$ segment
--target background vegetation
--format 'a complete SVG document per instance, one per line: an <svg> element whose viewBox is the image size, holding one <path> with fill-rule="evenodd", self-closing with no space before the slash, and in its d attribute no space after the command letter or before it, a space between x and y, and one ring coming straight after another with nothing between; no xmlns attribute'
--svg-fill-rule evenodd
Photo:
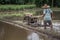
<svg viewBox="0 0 60 40"><path fill-rule="evenodd" d="M0 0L0 4L4 4L2 5L7 4L16 4L17 6L17 4L21 5L30 4L34 4L38 7L40 7L44 4L46 3L50 5L52 7L60 7L60 0Z"/></svg>
<svg viewBox="0 0 60 40"><path fill-rule="evenodd" d="M1 11L3 10L7 11L5 10L18 10L29 9L37 7L34 5L0 5L0 9Z"/></svg>

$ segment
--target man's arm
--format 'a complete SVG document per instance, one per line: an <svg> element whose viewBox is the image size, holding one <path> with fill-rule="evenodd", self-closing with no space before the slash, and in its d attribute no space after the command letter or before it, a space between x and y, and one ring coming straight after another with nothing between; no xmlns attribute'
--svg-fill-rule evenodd
<svg viewBox="0 0 60 40"><path fill-rule="evenodd" d="M51 18L53 18L53 13L51 13Z"/></svg>
<svg viewBox="0 0 60 40"><path fill-rule="evenodd" d="M51 18L54 18L54 15L52 10L50 9L51 14Z"/></svg>
<svg viewBox="0 0 60 40"><path fill-rule="evenodd" d="M50 8L51 16L52 19L54 17L53 12Z"/></svg>
<svg viewBox="0 0 60 40"><path fill-rule="evenodd" d="M44 17L46 15L44 14L41 16Z"/></svg>

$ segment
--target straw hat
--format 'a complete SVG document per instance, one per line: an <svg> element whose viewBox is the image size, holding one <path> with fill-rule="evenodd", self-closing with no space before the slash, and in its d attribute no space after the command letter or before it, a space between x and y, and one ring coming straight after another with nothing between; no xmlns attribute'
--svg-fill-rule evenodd
<svg viewBox="0 0 60 40"><path fill-rule="evenodd" d="M41 8L50 8L50 6L49 5L45 5Z"/></svg>
<svg viewBox="0 0 60 40"><path fill-rule="evenodd" d="M47 6L47 8L50 8L50 6Z"/></svg>

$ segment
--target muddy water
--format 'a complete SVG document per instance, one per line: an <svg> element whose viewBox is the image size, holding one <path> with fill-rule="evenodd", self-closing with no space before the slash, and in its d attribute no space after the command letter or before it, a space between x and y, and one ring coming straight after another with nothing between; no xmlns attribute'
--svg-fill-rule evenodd
<svg viewBox="0 0 60 40"><path fill-rule="evenodd" d="M15 27L11 25L0 22L0 40L27 40L26 36L27 38L27 31L23 29L16 27Z"/></svg>
<svg viewBox="0 0 60 40"><path fill-rule="evenodd" d="M36 34L38 38L39 37L40 40L40 36L36 33L32 31L32 33L30 30L26 30L12 25L6 23L0 22L0 40L27 40L29 35L32 34L33 34L33 36L37 37L35 36ZM36 38L32 38L35 39L36 40Z"/></svg>

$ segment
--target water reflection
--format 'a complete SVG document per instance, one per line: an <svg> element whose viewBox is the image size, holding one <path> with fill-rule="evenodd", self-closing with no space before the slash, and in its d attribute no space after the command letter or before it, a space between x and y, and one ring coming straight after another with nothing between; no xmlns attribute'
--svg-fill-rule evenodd
<svg viewBox="0 0 60 40"><path fill-rule="evenodd" d="M39 35L35 32L31 31L28 32L27 40L41 40Z"/></svg>

